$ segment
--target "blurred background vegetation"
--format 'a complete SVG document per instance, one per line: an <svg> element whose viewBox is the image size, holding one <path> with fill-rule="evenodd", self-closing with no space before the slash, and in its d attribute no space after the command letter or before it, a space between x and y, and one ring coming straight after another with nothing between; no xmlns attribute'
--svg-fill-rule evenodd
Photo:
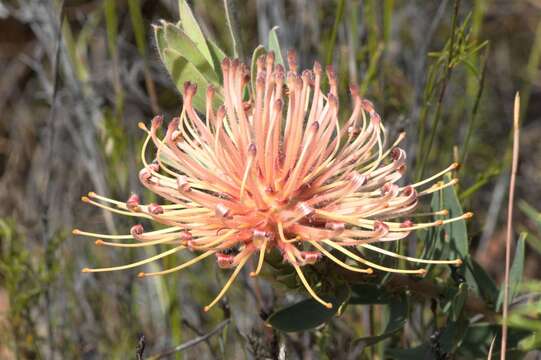
<svg viewBox="0 0 541 360"><path fill-rule="evenodd" d="M271 309L299 296L261 282L256 290L246 276L237 282L221 309L205 314L202 309L224 279L211 260L176 276L141 281L135 278L136 271L83 276L81 267L125 263L146 255L142 252L97 250L91 241L70 235L74 226L105 232L125 232L133 223L82 205L79 196L91 190L125 200L132 191L144 194L146 201L153 198L138 185L139 149L144 137L136 124L162 112L168 119L179 112L182 101L155 48L152 26L162 19L175 23L178 19L177 0L139 0L47 1L0 1L0 271L0 358L135 359L144 334L145 355L158 354L184 343L185 350L164 357L189 359L286 358L290 359L334 358L338 359L383 358L384 345L371 346L352 340L380 333L387 315L380 304L352 307L322 329L292 334L279 333L263 325ZM541 246L541 71L541 0L420 1L366 0L260 0L231 2L230 17L240 40L232 44L222 1L194 0L189 2L204 33L230 55L236 53L249 63L252 51L260 44L268 46L268 33L276 24L282 49L296 48L301 68L311 67L315 58L326 64L333 63L340 78L343 110L348 107L347 84L359 83L363 96L373 101L392 135L405 128L410 180L446 166L450 161L460 160L458 195L464 209L474 211L476 217L468 224L471 256L500 284L503 274L506 205L510 160L513 96L519 90L522 96L522 142L517 187L516 230L528 231L523 292L512 304L512 322L518 327L541 331L538 302ZM432 306L428 299L412 307L404 334L390 340L395 347L407 348L429 341L435 358L477 358L478 354L439 350L437 317L429 327L423 327L423 316ZM517 355L535 357L540 337L535 338ZM410 241L410 252L423 245Z"/></svg>

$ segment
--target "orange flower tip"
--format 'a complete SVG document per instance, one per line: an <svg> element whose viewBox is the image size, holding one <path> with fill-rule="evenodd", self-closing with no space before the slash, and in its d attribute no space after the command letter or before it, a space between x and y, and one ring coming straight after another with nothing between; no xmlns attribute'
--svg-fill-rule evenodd
<svg viewBox="0 0 541 360"><path fill-rule="evenodd" d="M99 239L95 241L95 245L99 245L97 246L102 245L103 245L104 241L100 239Z"/></svg>
<svg viewBox="0 0 541 360"><path fill-rule="evenodd" d="M473 217L474 216L473 212L468 212L464 214L463 213L463 218L465 219L469 219Z"/></svg>
<svg viewBox="0 0 541 360"><path fill-rule="evenodd" d="M138 278L142 278L146 276L147 275L143 272L139 272L137 275Z"/></svg>
<svg viewBox="0 0 541 360"><path fill-rule="evenodd" d="M258 55L256 62L256 63L258 70L263 68L266 62L266 56L267 55L263 54L259 56Z"/></svg>
<svg viewBox="0 0 541 360"><path fill-rule="evenodd" d="M330 303L325 303L324 306L328 309L332 309L333 307L334 306Z"/></svg>
<svg viewBox="0 0 541 360"><path fill-rule="evenodd" d="M322 68L321 63L320 63L317 61L315 61L313 66L313 70L316 75L319 76L320 76L322 72Z"/></svg>
<svg viewBox="0 0 541 360"><path fill-rule="evenodd" d="M374 272L375 271L371 268L367 268L366 271L367 274L373 274Z"/></svg>
<svg viewBox="0 0 541 360"><path fill-rule="evenodd" d="M254 271L255 272L250 272L250 275L249 273L250 277L256 277L258 274Z"/></svg>
<svg viewBox="0 0 541 360"><path fill-rule="evenodd" d="M80 271L83 273L88 273L92 271L88 268L84 268Z"/></svg>
<svg viewBox="0 0 541 360"><path fill-rule="evenodd" d="M142 130L148 131L146 130L148 130L146 126L143 122L138 122L138 127Z"/></svg>
<svg viewBox="0 0 541 360"><path fill-rule="evenodd" d="M211 309L210 308L209 306L205 306L203 310L205 311L203 312L207 312Z"/></svg>
<svg viewBox="0 0 541 360"><path fill-rule="evenodd" d="M263 91L266 82L265 78L265 74L266 73L262 72L257 76L256 80L256 84L257 90L262 91Z"/></svg>
<svg viewBox="0 0 541 360"><path fill-rule="evenodd" d="M338 105L338 100L335 95L334 95L331 93L329 93L327 98L329 105L331 108L332 109L336 109Z"/></svg>
<svg viewBox="0 0 541 360"><path fill-rule="evenodd" d="M81 201L86 203L90 202L90 201L89 197L85 196L82 196L81 199Z"/></svg>
<svg viewBox="0 0 541 360"><path fill-rule="evenodd" d="M427 270L423 268L421 269L420 270L419 268L418 273L420 277L425 277L427 273Z"/></svg>
<svg viewBox="0 0 541 360"><path fill-rule="evenodd" d="M277 99L274 103L274 107L275 111L279 112L282 111L283 105L283 100L281 99Z"/></svg>
<svg viewBox="0 0 541 360"><path fill-rule="evenodd" d="M163 122L163 116L159 115L157 115L152 119L151 124L151 125L153 128L157 128L161 126Z"/></svg>
<svg viewBox="0 0 541 360"><path fill-rule="evenodd" d="M443 209L438 213L443 216L448 216L449 214L449 213L448 209Z"/></svg>
<svg viewBox="0 0 541 360"><path fill-rule="evenodd" d="M91 191L92 192L88 192L87 196L90 198L93 198L97 196L97 195L96 193Z"/></svg>
<svg viewBox="0 0 541 360"><path fill-rule="evenodd" d="M230 65L231 65L231 59L227 57L226 57L222 60L221 65L223 70L226 71L228 70Z"/></svg>
<svg viewBox="0 0 541 360"><path fill-rule="evenodd" d="M270 50L266 55L267 62L270 64L273 64L275 59L275 55L274 51Z"/></svg>
<svg viewBox="0 0 541 360"><path fill-rule="evenodd" d="M371 114L370 119L373 124L377 126L378 125L381 123L381 119L380 115L374 112L375 113Z"/></svg>
<svg viewBox="0 0 541 360"><path fill-rule="evenodd" d="M326 70L327 76L328 76L330 80L334 80L336 77L336 76L333 65L331 64L330 64L326 66Z"/></svg>
<svg viewBox="0 0 541 360"><path fill-rule="evenodd" d="M81 233L82 232L78 229L73 229L72 232L73 235L80 235Z"/></svg>
<svg viewBox="0 0 541 360"><path fill-rule="evenodd" d="M154 215L160 215L164 213L164 211L163 207L157 204L153 203L152 202L149 206L148 204L148 212L149 212Z"/></svg>
<svg viewBox="0 0 541 360"><path fill-rule="evenodd" d="M251 156L255 156L257 151L256 146L254 143L251 143L248 148L248 154Z"/></svg>
<svg viewBox="0 0 541 360"><path fill-rule="evenodd" d="M444 224L443 220L438 220L434 222L435 227L436 226L440 226Z"/></svg>
<svg viewBox="0 0 541 360"><path fill-rule="evenodd" d="M462 259L456 259L455 261L455 265L457 266L461 266L463 263Z"/></svg>
<svg viewBox="0 0 541 360"><path fill-rule="evenodd" d="M460 163L456 162L455 162L451 164L450 167L451 170L456 169L458 169L460 167Z"/></svg>

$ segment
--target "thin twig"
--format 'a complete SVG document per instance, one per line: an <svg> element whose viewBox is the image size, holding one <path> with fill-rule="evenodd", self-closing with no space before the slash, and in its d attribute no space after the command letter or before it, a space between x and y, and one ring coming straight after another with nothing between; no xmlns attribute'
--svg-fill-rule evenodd
<svg viewBox="0 0 541 360"><path fill-rule="evenodd" d="M205 341L212 336L220 332L230 323L231 319L228 318L222 322L212 330L208 333L202 336L195 338L166 351L149 357L147 360L155 360L163 358L174 353L181 352L202 342Z"/></svg>
<svg viewBox="0 0 541 360"><path fill-rule="evenodd" d="M506 356L507 338L507 324L509 301L509 285L511 254L511 246L513 229L512 227L514 198L516 178L518 164L519 152L520 128L519 129L520 107L520 94L517 92L514 103L513 136L513 152L509 191L508 209L507 228L505 263L504 291L503 308L502 330L501 351L501 359L505 360Z"/></svg>
<svg viewBox="0 0 541 360"><path fill-rule="evenodd" d="M191 330L198 336L204 336L204 333L198 329L195 325L191 324L187 319L182 319L182 324L184 325ZM211 354L212 354L213 358L217 358L211 343L209 339L208 340L207 338L205 342Z"/></svg>

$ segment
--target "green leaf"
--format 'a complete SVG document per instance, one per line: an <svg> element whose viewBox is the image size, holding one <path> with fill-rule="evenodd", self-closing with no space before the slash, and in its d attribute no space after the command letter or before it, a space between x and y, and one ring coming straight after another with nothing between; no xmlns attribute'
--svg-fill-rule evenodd
<svg viewBox="0 0 541 360"><path fill-rule="evenodd" d="M153 25L154 34L156 45L157 50L161 60L165 63L165 60L163 54L164 51L167 46L167 43L165 39L165 34L164 27L159 25Z"/></svg>
<svg viewBox="0 0 541 360"><path fill-rule="evenodd" d="M279 64L284 65L284 61L282 55L281 49L277 34L278 26L274 26L270 31L268 37L268 44L269 50L274 52L275 56L275 64Z"/></svg>
<svg viewBox="0 0 541 360"><path fill-rule="evenodd" d="M198 85L198 90L193 99L193 105L199 112L204 113L206 109L205 102L206 104L206 96L205 89L209 86L209 82L206 79L193 64L188 61L180 54L172 49L166 48L164 51L164 62L169 73L178 90L182 93L185 81L190 81ZM221 95L217 93L215 96L215 104L221 100Z"/></svg>
<svg viewBox="0 0 541 360"><path fill-rule="evenodd" d="M331 309L327 309L318 302L311 298L299 302L281 309L275 312L268 318L267 322L276 329L285 332L294 332L310 330L330 321L333 316L338 312L341 307L348 300L350 293L348 286L342 286L334 293L320 296L326 301L330 302L334 305Z"/></svg>
<svg viewBox="0 0 541 360"><path fill-rule="evenodd" d="M469 326L465 331L461 345L457 352L460 358L467 359L474 359L487 358L488 350L495 336L496 338L493 349L492 359L500 359L501 335L501 324L476 323ZM519 355L516 349L520 341L530 335L531 333L527 331L517 329L509 328L508 333L507 354L514 354ZM517 357L513 356L512 359L522 359L523 357Z"/></svg>
<svg viewBox="0 0 541 360"><path fill-rule="evenodd" d="M207 38L207 42L214 66L215 71L218 76L220 82L222 82L223 78L222 72L221 69L221 63L226 56L225 52L212 41L208 39Z"/></svg>
<svg viewBox="0 0 541 360"><path fill-rule="evenodd" d="M385 351L385 356L394 359L405 360L409 360L432 359L436 357L430 345L425 343L419 346L412 348L406 349L402 349L390 348Z"/></svg>
<svg viewBox="0 0 541 360"><path fill-rule="evenodd" d="M384 331L380 334L375 336L359 338L354 341L355 344L363 343L366 347L388 338L402 329L405 325L409 312L409 308L410 298L409 293L404 293L398 297L394 297L389 304L390 312L388 322Z"/></svg>
<svg viewBox="0 0 541 360"><path fill-rule="evenodd" d="M451 312L451 320L455 322L459 320L461 314L468 294L468 288L466 283L461 283L458 288L458 290L455 296L452 301Z"/></svg>
<svg viewBox="0 0 541 360"><path fill-rule="evenodd" d="M255 97L255 89L257 77L257 58L265 53L265 49L262 45L258 45L260 46L256 47L252 55L251 64L251 82L252 92Z"/></svg>
<svg viewBox="0 0 541 360"><path fill-rule="evenodd" d="M134 33L136 45L141 56L146 58L146 44L145 27L141 11L141 5L140 0L128 0L129 11L131 19L132 26Z"/></svg>
<svg viewBox="0 0 541 360"><path fill-rule="evenodd" d="M191 63L211 82L217 82L218 78L214 69L214 65L208 61L198 49L194 43L183 30L170 23L166 23L164 27L165 33L165 38L167 43L167 47L179 53Z"/></svg>
<svg viewBox="0 0 541 360"><path fill-rule="evenodd" d="M448 257L448 251L443 251L447 249L443 246L445 245L444 238L443 227L432 227L422 231L418 231L417 235L419 239L423 239L424 250L421 258L426 259L442 259ZM443 207L442 203L443 201L443 196L441 192L436 192L432 195L431 204L431 209L433 212L440 211ZM435 266L433 264L429 264L425 267L428 275ZM435 216L435 220L442 220L444 216Z"/></svg>
<svg viewBox="0 0 541 360"><path fill-rule="evenodd" d="M525 201L521 201L519 204L519 208L533 221L535 222L539 230L541 231L541 213L538 212L535 208L530 205Z"/></svg>
<svg viewBox="0 0 541 360"><path fill-rule="evenodd" d="M393 300L394 296L383 288L374 284L353 284L351 286L352 294L350 298L348 303L353 305L366 304L388 304Z"/></svg>
<svg viewBox="0 0 541 360"><path fill-rule="evenodd" d="M107 37L109 50L112 56L116 58L118 51L117 47L118 29L118 18L116 8L116 1L110 0L105 0L104 4L104 8L106 24Z"/></svg>
<svg viewBox="0 0 541 360"><path fill-rule="evenodd" d="M465 274L466 280L469 285L475 285L474 287L477 293L489 304L495 305L498 294L498 290L494 280L492 278L471 256L467 257L464 262L466 269Z"/></svg>
<svg viewBox="0 0 541 360"><path fill-rule="evenodd" d="M196 45L199 50L207 60L207 63L214 64L206 39L193 14L189 6L185 0L179 0L179 13L182 26L183 29L189 37Z"/></svg>
<svg viewBox="0 0 541 360"><path fill-rule="evenodd" d="M276 281L280 284L288 288L289 289L295 289L299 288L299 283L297 274L293 272L282 274L277 274L275 278Z"/></svg>
<svg viewBox="0 0 541 360"><path fill-rule="evenodd" d="M442 355L454 353L460 345L467 327L467 322L463 321L458 322L450 322L441 330L439 335L426 342L416 347L408 349L388 349L384 354L394 359L405 360L432 359L440 358ZM439 345L439 355L436 351L435 345Z"/></svg>
<svg viewBox="0 0 541 360"><path fill-rule="evenodd" d="M444 226L444 229L449 239L451 247L451 252L452 256L456 256L462 259L466 258L469 253L469 248L466 221L464 220L460 220L449 223ZM453 186L450 186L442 190L443 194L443 205L449 212L449 218L459 217L464 213L455 190ZM448 174L445 178L446 182L451 181L451 177Z"/></svg>
<svg viewBox="0 0 541 360"><path fill-rule="evenodd" d="M513 263L510 270L509 279L509 302L510 304L515 295L522 280L524 267L525 253L525 242L527 233L521 233L518 241L517 242ZM504 287L502 286L500 290L496 304L496 311L499 311L503 303L504 295Z"/></svg>

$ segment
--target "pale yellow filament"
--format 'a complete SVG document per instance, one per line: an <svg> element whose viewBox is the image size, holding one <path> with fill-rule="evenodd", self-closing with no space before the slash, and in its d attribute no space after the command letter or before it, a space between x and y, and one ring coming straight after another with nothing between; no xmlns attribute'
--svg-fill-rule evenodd
<svg viewBox="0 0 541 360"><path fill-rule="evenodd" d="M166 270L155 272L150 272L146 273L141 271L138 275L138 277L143 277L156 276L163 275L179 271L190 266L194 264L215 253L215 251L214 250L210 250L190 260L185 263L175 267Z"/></svg>
<svg viewBox="0 0 541 360"><path fill-rule="evenodd" d="M86 268L82 269L82 272L106 272L122 270L133 268L138 266L143 265L162 258L175 253L185 248L185 246L179 246L174 248L167 251L146 259L133 263L128 264L121 266L105 268Z"/></svg>
<svg viewBox="0 0 541 360"><path fill-rule="evenodd" d="M298 265L297 265L293 256L288 250L286 253L292 265L295 269L302 283L308 292L312 297L313 298L324 306L329 309L330 309L334 306L332 304L321 299L315 292L311 287L304 276L303 272L302 271Z"/></svg>
<svg viewBox="0 0 541 360"><path fill-rule="evenodd" d="M207 312L223 297L240 272L244 265L250 257L249 253L242 258L232 274L222 289L216 297L211 303L204 307L204 311Z"/></svg>

